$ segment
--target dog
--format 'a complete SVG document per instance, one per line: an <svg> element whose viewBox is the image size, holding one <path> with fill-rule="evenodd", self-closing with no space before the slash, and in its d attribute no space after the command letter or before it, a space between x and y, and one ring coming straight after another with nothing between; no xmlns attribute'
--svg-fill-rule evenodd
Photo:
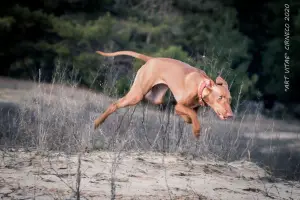
<svg viewBox="0 0 300 200"><path fill-rule="evenodd" d="M94 130L105 121L107 117L118 109L129 106L133 106L137 104L145 98L147 100L156 105L162 104L164 96L169 88L176 100L175 113L183 118L185 122L192 125L193 134L198 139L200 135L200 123L197 117L197 111L200 106L210 106L215 112L221 120L225 120L234 116L230 105L231 103L231 97L227 83L220 75L216 78L216 82L209 78L204 71L194 67L175 59L159 57L152 57L131 51L119 51L111 53L96 51L97 54L109 57L123 55L131 56L146 62L137 72L133 83L129 91L126 95L110 105L105 112L94 121Z"/></svg>

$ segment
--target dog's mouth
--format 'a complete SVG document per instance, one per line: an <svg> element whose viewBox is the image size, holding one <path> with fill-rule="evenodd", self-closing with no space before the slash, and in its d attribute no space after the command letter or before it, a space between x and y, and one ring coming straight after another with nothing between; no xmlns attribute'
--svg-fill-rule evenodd
<svg viewBox="0 0 300 200"><path fill-rule="evenodd" d="M220 114L218 115L221 120L226 120L228 118Z"/></svg>
<svg viewBox="0 0 300 200"><path fill-rule="evenodd" d="M218 116L221 120L225 120L229 118L228 117L223 115L224 114L221 114L217 109L216 112Z"/></svg>

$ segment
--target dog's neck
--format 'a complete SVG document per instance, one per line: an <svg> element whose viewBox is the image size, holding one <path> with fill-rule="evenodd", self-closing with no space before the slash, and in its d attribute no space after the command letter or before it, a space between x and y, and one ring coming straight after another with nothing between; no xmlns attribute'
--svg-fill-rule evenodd
<svg viewBox="0 0 300 200"><path fill-rule="evenodd" d="M209 80L204 80L206 81L202 81L199 85L198 90L198 95L200 99L201 97L201 99L209 94L211 89L212 89L217 85L213 82L215 81Z"/></svg>
<svg viewBox="0 0 300 200"><path fill-rule="evenodd" d="M214 81L213 81L210 79L204 79L206 80L202 80L200 84L199 82L198 91L198 96L197 94L199 104L203 106L207 106L208 105L206 101L205 100L207 96L208 96L215 85Z"/></svg>

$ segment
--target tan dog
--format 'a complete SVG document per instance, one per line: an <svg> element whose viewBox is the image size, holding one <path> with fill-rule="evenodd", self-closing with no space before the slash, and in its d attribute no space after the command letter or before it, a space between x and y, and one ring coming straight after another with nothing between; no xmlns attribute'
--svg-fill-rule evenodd
<svg viewBox="0 0 300 200"><path fill-rule="evenodd" d="M230 104L231 102L231 96L229 91L227 82L222 78L218 76L215 83L207 76L205 72L178 60L167 58L153 58L145 55L130 51L122 51L111 53L106 53L99 51L96 53L106 56L128 55L142 60L146 62L137 72L134 82L129 92L122 98L116 102L111 104L105 112L94 121L94 127L95 129L104 122L107 117L118 109L121 108L135 105L145 98L154 104L159 104L163 103L163 98L168 89L172 92L177 103L175 107L175 112L183 118L186 123L192 124L194 136L198 138L200 134L200 124L197 117L197 111L200 105L203 106L206 104L213 108L220 118L223 120L233 116Z"/></svg>

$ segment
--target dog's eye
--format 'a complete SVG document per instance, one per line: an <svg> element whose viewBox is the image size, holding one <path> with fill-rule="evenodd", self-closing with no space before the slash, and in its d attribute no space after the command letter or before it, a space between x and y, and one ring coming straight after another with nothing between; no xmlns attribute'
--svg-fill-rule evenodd
<svg viewBox="0 0 300 200"><path fill-rule="evenodd" d="M224 97L220 96L219 96L218 100L219 98L220 100Z"/></svg>

